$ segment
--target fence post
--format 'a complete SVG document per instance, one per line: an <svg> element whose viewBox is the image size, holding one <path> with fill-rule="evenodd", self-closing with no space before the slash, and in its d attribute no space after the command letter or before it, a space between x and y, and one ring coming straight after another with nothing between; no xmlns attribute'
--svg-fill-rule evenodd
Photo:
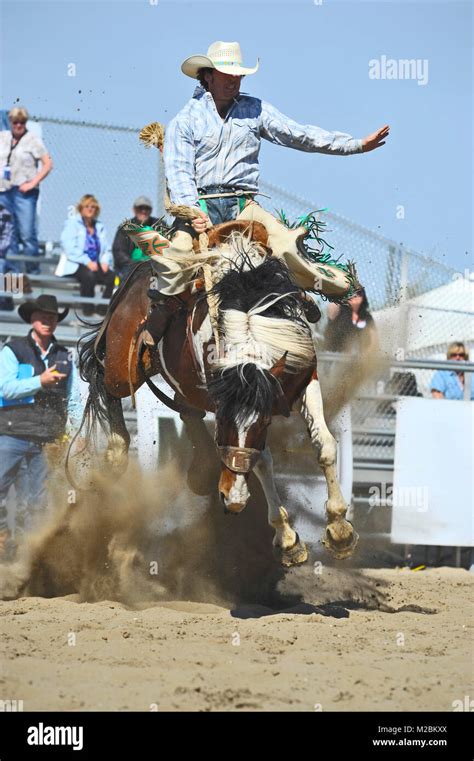
<svg viewBox="0 0 474 761"><path fill-rule="evenodd" d="M471 399L472 377L472 373L468 372L464 372L464 388L463 397L464 401L470 401Z"/></svg>
<svg viewBox="0 0 474 761"><path fill-rule="evenodd" d="M403 357L405 357L408 343L408 320L409 316L408 293L409 271L409 260L407 252L404 249L403 244L400 244L398 251L400 259L400 275L399 298L400 315L398 335L398 348L403 350Z"/></svg>

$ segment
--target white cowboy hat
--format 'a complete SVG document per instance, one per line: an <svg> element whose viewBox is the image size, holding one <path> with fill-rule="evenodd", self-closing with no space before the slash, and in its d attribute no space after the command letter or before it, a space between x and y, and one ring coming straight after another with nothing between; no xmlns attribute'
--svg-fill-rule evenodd
<svg viewBox="0 0 474 761"><path fill-rule="evenodd" d="M188 76L197 79L199 68L212 68L226 74L231 74L236 76L253 74L259 69L259 59L257 59L256 67L250 68L242 66L242 55L240 46L238 42L228 42L218 41L211 44L208 49L207 55L194 55L185 59L181 66L181 70Z"/></svg>

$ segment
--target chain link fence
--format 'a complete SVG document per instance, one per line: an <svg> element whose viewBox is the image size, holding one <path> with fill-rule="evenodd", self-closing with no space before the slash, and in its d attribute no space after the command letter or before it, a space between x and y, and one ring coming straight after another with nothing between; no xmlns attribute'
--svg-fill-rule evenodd
<svg viewBox="0 0 474 761"><path fill-rule="evenodd" d="M154 149L146 149L138 142L139 128L98 124L36 116L34 120L40 123L44 142L54 162L54 169L41 186L39 214L39 234L41 240L55 242L59 241L64 222L82 196L87 193L96 195L101 207L101 218L107 229L111 242L118 226L123 220L132 216L132 203L139 195L147 195L152 201L154 206L153 213L159 216L164 213L163 204L163 179L160 153Z"/></svg>

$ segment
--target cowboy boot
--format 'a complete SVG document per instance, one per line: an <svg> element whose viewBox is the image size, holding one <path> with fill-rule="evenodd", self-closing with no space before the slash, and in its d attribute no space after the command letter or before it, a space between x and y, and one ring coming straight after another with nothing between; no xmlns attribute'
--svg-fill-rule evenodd
<svg viewBox="0 0 474 761"><path fill-rule="evenodd" d="M164 336L173 316L183 308L183 303L171 296L167 296L155 290L149 290L148 295L152 302L150 311L145 326L145 336L144 340L146 344L157 346ZM152 345L150 339L150 335L152 340Z"/></svg>
<svg viewBox="0 0 474 761"><path fill-rule="evenodd" d="M189 264L195 251L194 240L191 234L182 230L178 230L170 241L154 230L145 230L130 228L125 224L123 228L128 236L154 263L155 273L157 281L157 290L163 297L181 293L188 287L192 278L189 267L185 269L184 265Z"/></svg>

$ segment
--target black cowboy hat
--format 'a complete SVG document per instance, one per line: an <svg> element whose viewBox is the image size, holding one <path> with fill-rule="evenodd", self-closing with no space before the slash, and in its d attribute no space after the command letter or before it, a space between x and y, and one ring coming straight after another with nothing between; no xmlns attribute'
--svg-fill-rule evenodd
<svg viewBox="0 0 474 761"><path fill-rule="evenodd" d="M30 300L20 305L18 309L18 315L26 322L30 324L32 313L36 311L41 311L55 314L58 318L58 322L62 321L67 315L70 309L66 308L63 312L59 312L57 298L53 295L42 294L36 299Z"/></svg>

